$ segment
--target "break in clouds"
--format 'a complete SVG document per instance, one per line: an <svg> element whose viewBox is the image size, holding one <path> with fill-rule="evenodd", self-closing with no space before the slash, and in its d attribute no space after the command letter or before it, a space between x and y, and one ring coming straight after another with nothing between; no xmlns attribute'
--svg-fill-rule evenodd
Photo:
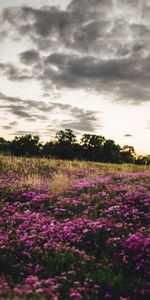
<svg viewBox="0 0 150 300"><path fill-rule="evenodd" d="M11 39L26 45L26 41L30 42L30 47L24 47L24 51L19 52L17 57L18 61L17 65L10 62L0 62L0 74L11 81L22 81L35 80L40 83L45 93L51 90L72 89L81 89L91 92L99 93L110 96L113 102L120 102L128 104L137 105L150 101L150 89L149 85L150 79L150 2L147 0L82 0L72 0L65 10L55 6L46 6L39 8L33 8L31 0L31 6L13 7L4 9L1 13L1 27L0 37L2 42L7 39ZM74 120L64 122L65 127L70 127L81 130L92 130L97 119L93 111L87 112L82 117L82 112L76 112ZM10 106L10 111L20 117L27 118L37 118L36 111L31 117L28 105L31 109L32 103L26 100L25 108L22 102L15 103ZM53 105L45 108L40 102L36 109L43 113ZM37 116L44 119L44 115ZM70 107L70 111L75 109Z"/></svg>

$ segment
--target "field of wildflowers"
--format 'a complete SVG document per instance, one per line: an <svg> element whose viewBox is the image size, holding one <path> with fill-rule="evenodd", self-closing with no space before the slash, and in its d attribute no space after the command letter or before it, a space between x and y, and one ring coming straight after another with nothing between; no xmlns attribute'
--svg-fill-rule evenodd
<svg viewBox="0 0 150 300"><path fill-rule="evenodd" d="M37 299L41 300L50 299L54 300L73 299L96 300L100 299L109 300L129 300L148 299L150 295L150 271L149 264L150 236L148 229L150 215L149 211L150 197L150 169L145 167L108 165L73 162L50 161L34 159L23 159L0 157L0 200L1 213L0 220L1 226L0 247L1 263L0 286L0 299Z"/></svg>

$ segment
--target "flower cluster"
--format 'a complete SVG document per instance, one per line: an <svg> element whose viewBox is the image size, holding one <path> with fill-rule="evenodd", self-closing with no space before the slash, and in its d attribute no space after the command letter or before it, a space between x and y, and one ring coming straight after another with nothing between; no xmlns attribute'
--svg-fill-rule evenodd
<svg viewBox="0 0 150 300"><path fill-rule="evenodd" d="M150 236L148 232L150 195L150 172L129 174L121 173L109 175L100 175L96 178L88 178L88 172L74 172L72 183L69 191L56 195L49 192L46 185L37 190L28 186L17 188L19 180L19 173L13 174L12 170L7 170L6 174L1 174L1 188L0 192L1 202L1 215L0 219L1 229L0 241L1 261L0 292L0 299L50 299L54 300L65 299L92 299L133 300L147 299L150 291L149 280L150 273L149 262ZM12 188L7 182L16 182L16 187Z"/></svg>

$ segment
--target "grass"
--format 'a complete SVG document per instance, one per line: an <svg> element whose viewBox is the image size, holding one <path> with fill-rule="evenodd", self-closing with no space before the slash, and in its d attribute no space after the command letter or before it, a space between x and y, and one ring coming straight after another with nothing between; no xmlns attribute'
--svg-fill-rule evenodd
<svg viewBox="0 0 150 300"><path fill-rule="evenodd" d="M73 161L65 160L50 159L42 158L28 158L22 157L4 156L0 155L0 170L2 171L6 171L4 170L9 169L18 172L22 170L24 174L28 173L28 169L24 166L27 164L29 169L30 167L32 171L32 166L33 164L39 167L39 170L51 168L55 167L60 168L72 170L75 169L87 169L96 168L100 171L109 172L125 172L129 173L143 171L150 169L150 166L143 165L127 164L121 164L103 163L97 162L85 161L71 160Z"/></svg>
<svg viewBox="0 0 150 300"><path fill-rule="evenodd" d="M71 178L68 175L64 174L60 171L61 172L55 173L54 174L50 183L50 191L54 194L62 193L68 190L70 186L71 182Z"/></svg>
<svg viewBox="0 0 150 300"><path fill-rule="evenodd" d="M66 191L70 189L69 188L76 172L80 173L81 172L86 171L86 177L91 178L96 178L101 175L102 176L106 174L111 174L111 176L115 176L119 173L126 173L145 172L146 170L150 170L150 166L142 166L131 164L120 164L102 163L96 162L84 161L72 160L74 161L39 158L28 158L20 157L4 156L0 155L0 170L1 174L12 173L16 174L20 176L19 180L11 185L11 188L20 188L25 186L29 186L39 190L42 185L46 185L51 193L58 194ZM93 168L94 172L90 172Z"/></svg>

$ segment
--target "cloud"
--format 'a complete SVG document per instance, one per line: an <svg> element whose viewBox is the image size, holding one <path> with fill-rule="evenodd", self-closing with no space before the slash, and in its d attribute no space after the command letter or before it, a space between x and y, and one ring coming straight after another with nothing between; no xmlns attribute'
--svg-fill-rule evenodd
<svg viewBox="0 0 150 300"><path fill-rule="evenodd" d="M99 41L97 39L104 37L104 33L106 33L111 24L105 20L104 8L108 8L112 7L112 1L101 1L93 0L91 6L91 1L74 1L69 5L67 10L62 10L57 7L45 7L37 9L31 7L13 8L8 8L3 11L2 18L2 22L6 25L10 24L11 28L15 33L18 37L22 38L26 36L30 37L32 41L41 49L48 48L46 49L52 48L56 49L62 45L67 48L78 51L93 50L97 46Z"/></svg>
<svg viewBox="0 0 150 300"><path fill-rule="evenodd" d="M72 109L71 108L73 107L71 105L53 102L47 102L30 99L23 99L18 97L14 97L6 95L5 94L0 92L0 100L4 102L0 105L0 107L4 108L13 109L17 111L22 111L25 109L28 111L33 110L31 109L37 110L41 112L51 112L55 109L58 108L62 110ZM27 111L26 114L28 114Z"/></svg>
<svg viewBox="0 0 150 300"><path fill-rule="evenodd" d="M56 7L50 7L40 9L36 9L31 7L24 7L20 8L8 8L3 11L2 20L4 24L10 24L13 29L19 38L20 34L22 37L28 35L34 43L38 45L42 49L45 47L49 47L49 45L58 45L57 40L64 39L64 35L67 36L66 27L68 31L70 24L73 22L69 19L72 19L71 15L69 12L61 10ZM17 20L16 18L17 15Z"/></svg>
<svg viewBox="0 0 150 300"><path fill-rule="evenodd" d="M143 72L137 72L137 66L138 62L135 58L121 59L100 59L94 56L87 56L81 57L73 55L69 55L56 53L51 55L46 59L46 63L51 63L49 64L54 65L59 69L58 79L61 74L60 78L63 74L65 75L68 73L69 76L73 76L78 78L89 79L89 80L94 79L111 80L109 81L132 79L138 79L142 75L143 77ZM146 73L145 76L146 78Z"/></svg>
<svg viewBox="0 0 150 300"><path fill-rule="evenodd" d="M67 112L67 119L64 115L64 119L63 122L59 120L55 120L55 123L58 124L58 129L67 128L71 128L69 129L75 130L76 133L87 132L93 132L97 129L100 129L102 126L100 118L99 113L94 110L88 110L76 107L74 107L70 105L62 105L58 104L58 107L66 112Z"/></svg>
<svg viewBox="0 0 150 300"><path fill-rule="evenodd" d="M95 111L87 110L87 111L82 109L76 108L72 108L71 111L73 118L69 120L62 122L60 126L63 128L68 128L82 132L95 132L93 131L97 128L100 128L101 126L96 115L96 113Z"/></svg>
<svg viewBox="0 0 150 300"><path fill-rule="evenodd" d="M30 70L26 68L16 67L14 64L10 63L0 63L0 73L5 76L6 76L8 80L15 81L24 81L33 79L32 74Z"/></svg>
<svg viewBox="0 0 150 300"><path fill-rule="evenodd" d="M32 115L26 111L25 110L24 106L19 106L13 105L15 106L11 105L13 106L9 107L8 111L21 118L28 118Z"/></svg>
<svg viewBox="0 0 150 300"><path fill-rule="evenodd" d="M43 78L41 78L48 86L48 82L52 82L59 88L65 87L70 88L85 88L90 90L94 90L98 92L111 93L113 97L114 101L120 101L125 102L131 104L139 104L146 101L150 101L150 91L149 87L150 73L149 63L150 57L147 57L143 59L139 56L134 56L126 58L105 59L101 59L94 56L87 56L81 57L78 55L71 54L53 53L46 58L45 63L45 68L43 74Z"/></svg>
<svg viewBox="0 0 150 300"><path fill-rule="evenodd" d="M20 60L21 62L28 65L29 63L29 65L32 64L30 65L34 64L38 62L40 58L39 53L35 50L31 50L33 49L29 50L23 52L19 54Z"/></svg>
<svg viewBox="0 0 150 300"><path fill-rule="evenodd" d="M22 100L20 98L16 97L8 96L3 93L0 92L0 100L7 101L5 102L11 103L15 103L13 102L18 103L22 103Z"/></svg>
<svg viewBox="0 0 150 300"><path fill-rule="evenodd" d="M132 137L134 135L130 134L125 134L124 137Z"/></svg>
<svg viewBox="0 0 150 300"><path fill-rule="evenodd" d="M14 135L19 136L17 135L21 135L22 136L31 134L33 136L38 136L39 135L39 131L35 131L25 130L19 130L15 131Z"/></svg>
<svg viewBox="0 0 150 300"><path fill-rule="evenodd" d="M5 125L1 127L5 130L11 130L12 128L12 127L8 125Z"/></svg>
<svg viewBox="0 0 150 300"><path fill-rule="evenodd" d="M62 123L61 119L52 120L52 124L56 123L59 129L68 127L75 130L79 132L87 131L88 132L94 132L95 129L101 127L98 112L91 110L87 110L70 105L57 102L48 102L38 101L31 99L23 99L21 98L8 96L0 92L0 101L1 99L0 109L1 109L12 114L20 120L24 119L24 120L32 122L41 121L49 121L49 113L51 113L51 117L57 113L62 113L64 121ZM6 127L3 129L9 129L17 125L17 121L11 121L8 125L3 125Z"/></svg>
<svg viewBox="0 0 150 300"><path fill-rule="evenodd" d="M16 121L12 121L8 123L10 124L8 125L13 126L15 126L19 123Z"/></svg>
<svg viewBox="0 0 150 300"><path fill-rule="evenodd" d="M17 97L8 96L0 92L0 101L1 99L0 109L7 111L16 116L20 119L29 119L33 121L40 120L47 120L47 116L45 115L41 115L41 113L45 112L47 107L46 104L41 101L31 100L26 99L22 99ZM14 120L11 124L12 126L18 124Z"/></svg>
<svg viewBox="0 0 150 300"><path fill-rule="evenodd" d="M9 130L14 129L14 127L18 125L18 122L16 121L10 121L12 122L8 122L7 125L4 125L1 127L5 130Z"/></svg>
<svg viewBox="0 0 150 300"><path fill-rule="evenodd" d="M33 47L19 54L20 61L31 68L16 67L9 63L0 63L0 70L10 80L29 80L34 79L41 83L45 92L54 89L60 90L64 88L75 89L84 89L93 92L97 92L107 96L116 102L122 102L134 105L140 104L150 100L150 89L149 85L150 77L150 69L149 65L150 57L150 21L147 17L147 12L150 8L148 2L140 0L135 1L121 0L81 0L72 0L65 10L55 7L48 6L37 9L30 7L6 8L2 14L2 30L9 28L7 32L22 42L24 38L28 38L32 43Z"/></svg>
<svg viewBox="0 0 150 300"><path fill-rule="evenodd" d="M82 11L87 10L85 11L90 11L94 12L99 10L103 10L104 8L109 9L107 8L112 7L113 3L113 1L111 0L86 0L82 1L78 0L72 0L70 4L68 5L68 9L74 11L79 11L79 7Z"/></svg>

